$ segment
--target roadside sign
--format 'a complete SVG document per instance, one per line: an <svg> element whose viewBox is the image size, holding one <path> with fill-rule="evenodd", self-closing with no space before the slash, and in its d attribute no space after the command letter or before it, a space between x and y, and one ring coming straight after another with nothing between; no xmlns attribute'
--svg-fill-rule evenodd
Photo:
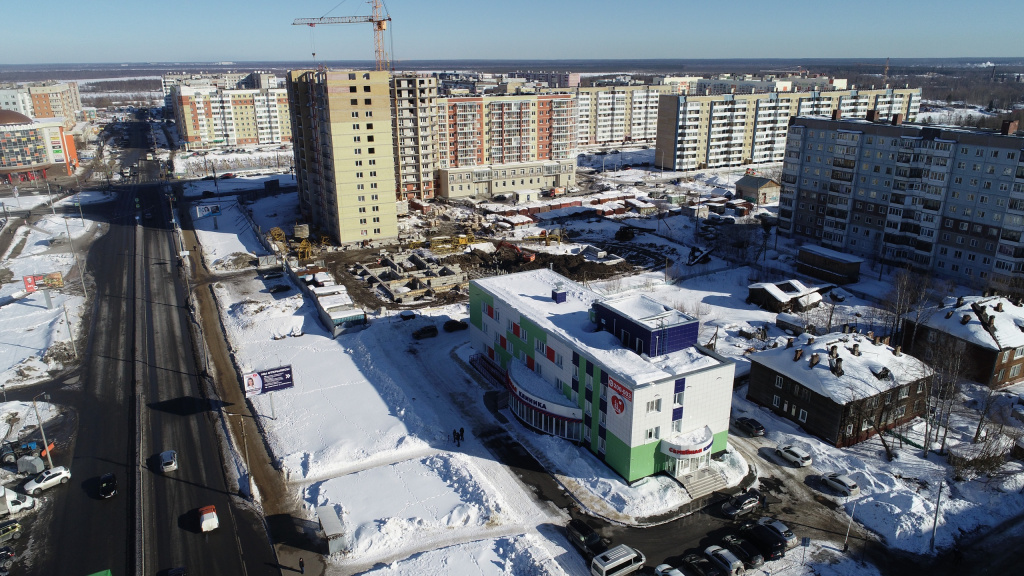
<svg viewBox="0 0 1024 576"><path fill-rule="evenodd" d="M806 547L810 546L811 539L808 537L803 537L801 540L801 546Z"/></svg>
<svg viewBox="0 0 1024 576"><path fill-rule="evenodd" d="M246 397L250 397L275 391L294 387L292 371L292 367L290 365L244 374L243 379L244 390Z"/></svg>

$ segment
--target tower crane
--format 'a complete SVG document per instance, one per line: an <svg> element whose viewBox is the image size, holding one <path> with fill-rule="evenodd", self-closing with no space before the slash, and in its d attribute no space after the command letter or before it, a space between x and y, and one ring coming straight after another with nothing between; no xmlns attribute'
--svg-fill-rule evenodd
<svg viewBox="0 0 1024 576"><path fill-rule="evenodd" d="M887 58L885 64L882 84L884 88L887 83L889 74L890 62L889 56Z"/></svg>
<svg viewBox="0 0 1024 576"><path fill-rule="evenodd" d="M384 33L387 29L387 24L391 19L390 15L385 14L382 7L382 0L371 0L372 15L366 16L331 17L309 18L300 18L293 21L292 25L305 25L313 28L318 25L360 23L368 22L373 24L376 67L376 71L386 71L389 67L389 61L384 42Z"/></svg>

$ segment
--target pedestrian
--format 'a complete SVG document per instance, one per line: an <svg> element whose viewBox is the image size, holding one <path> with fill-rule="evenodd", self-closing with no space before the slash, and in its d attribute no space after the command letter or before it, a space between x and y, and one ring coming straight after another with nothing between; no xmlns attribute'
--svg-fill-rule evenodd
<svg viewBox="0 0 1024 576"><path fill-rule="evenodd" d="M300 574L304 574L304 559L302 558L299 559L299 564Z"/></svg>
<svg viewBox="0 0 1024 576"><path fill-rule="evenodd" d="M460 427L459 431L459 435L460 441L464 441L465 440L464 433L464 428Z"/></svg>
<svg viewBox="0 0 1024 576"><path fill-rule="evenodd" d="M457 447L461 447L460 446L458 431L453 429L453 435L457 444Z"/></svg>

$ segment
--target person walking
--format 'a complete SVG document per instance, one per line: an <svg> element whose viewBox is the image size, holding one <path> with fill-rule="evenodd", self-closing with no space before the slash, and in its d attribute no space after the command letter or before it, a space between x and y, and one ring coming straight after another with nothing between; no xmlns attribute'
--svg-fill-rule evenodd
<svg viewBox="0 0 1024 576"><path fill-rule="evenodd" d="M459 435L460 441L464 441L464 428L460 427L459 431Z"/></svg>
<svg viewBox="0 0 1024 576"><path fill-rule="evenodd" d="M304 574L304 559L302 558L299 559L299 564L300 574Z"/></svg>
<svg viewBox="0 0 1024 576"><path fill-rule="evenodd" d="M457 444L457 447L461 447L460 446L458 431L453 429L453 435Z"/></svg>

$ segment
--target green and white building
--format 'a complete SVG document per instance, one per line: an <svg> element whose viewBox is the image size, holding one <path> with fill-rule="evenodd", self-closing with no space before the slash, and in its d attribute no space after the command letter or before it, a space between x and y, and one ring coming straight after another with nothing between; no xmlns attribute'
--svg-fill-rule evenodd
<svg viewBox="0 0 1024 576"><path fill-rule="evenodd" d="M697 344L698 321L645 295L606 298L550 270L541 269L471 281L470 286L471 341L475 349L501 374L509 391L509 408L527 427L583 444L629 482L664 471L684 483L705 475L712 455L726 450L735 364Z"/></svg>

